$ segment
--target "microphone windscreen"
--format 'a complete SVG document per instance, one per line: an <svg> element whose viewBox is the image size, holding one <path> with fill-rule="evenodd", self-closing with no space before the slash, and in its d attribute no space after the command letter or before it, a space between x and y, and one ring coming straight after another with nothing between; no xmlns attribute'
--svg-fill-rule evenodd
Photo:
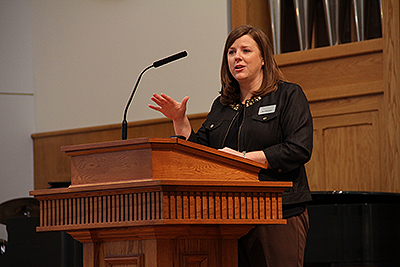
<svg viewBox="0 0 400 267"><path fill-rule="evenodd" d="M154 68L156 68L171 62L187 56L187 52L186 51L182 51L178 53L165 58L154 62L153 65Z"/></svg>

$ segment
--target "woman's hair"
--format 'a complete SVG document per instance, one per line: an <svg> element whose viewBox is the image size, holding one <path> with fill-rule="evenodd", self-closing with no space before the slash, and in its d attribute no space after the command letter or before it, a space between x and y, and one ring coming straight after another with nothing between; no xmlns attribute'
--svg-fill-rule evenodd
<svg viewBox="0 0 400 267"><path fill-rule="evenodd" d="M253 93L253 96L264 96L277 90L278 84L285 79L282 73L275 62L271 45L267 36L261 29L248 25L243 25L236 28L229 34L225 43L224 53L222 58L221 71L221 83L222 87L220 92L221 96L220 102L224 105L226 105L240 102L240 89L239 84L232 75L229 69L227 57L228 51L229 49L237 39L245 35L252 37L257 44L264 62L263 71L263 81L261 87Z"/></svg>

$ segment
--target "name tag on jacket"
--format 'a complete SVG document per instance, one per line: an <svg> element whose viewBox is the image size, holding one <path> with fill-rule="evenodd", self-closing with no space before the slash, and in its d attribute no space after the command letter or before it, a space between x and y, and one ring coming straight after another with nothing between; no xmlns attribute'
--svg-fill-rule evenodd
<svg viewBox="0 0 400 267"><path fill-rule="evenodd" d="M276 103L275 105L271 105L265 106L259 108L258 115L263 115L267 114L274 113L276 109Z"/></svg>

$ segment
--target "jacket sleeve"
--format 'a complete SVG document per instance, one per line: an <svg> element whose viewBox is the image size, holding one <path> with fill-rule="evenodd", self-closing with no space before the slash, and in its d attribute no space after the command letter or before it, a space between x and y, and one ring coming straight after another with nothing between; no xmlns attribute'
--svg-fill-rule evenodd
<svg viewBox="0 0 400 267"><path fill-rule="evenodd" d="M204 125L202 125L199 129L197 133L192 129L192 131L188 139L187 140L192 142L207 146L209 146L209 142L208 141L207 136Z"/></svg>
<svg viewBox="0 0 400 267"><path fill-rule="evenodd" d="M208 119L213 112L215 112L215 108L219 102L219 97L215 99L211 107L211 109L207 116L207 118L205 122L203 122L202 126L199 128L197 132L194 132L193 128L191 134L187 140L192 142L207 146L210 146L209 137L209 135L205 126L207 122Z"/></svg>
<svg viewBox="0 0 400 267"><path fill-rule="evenodd" d="M307 99L300 86L293 84L289 84L290 88L283 93L280 100L281 102L280 126L282 135L282 142L267 148L263 150L270 165L273 171L277 173L284 173L296 169L310 160L313 146L313 127L312 118Z"/></svg>

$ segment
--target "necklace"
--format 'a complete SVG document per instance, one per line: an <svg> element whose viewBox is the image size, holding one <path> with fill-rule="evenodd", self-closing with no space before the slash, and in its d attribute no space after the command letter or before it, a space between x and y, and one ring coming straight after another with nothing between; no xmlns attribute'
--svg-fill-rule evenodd
<svg viewBox="0 0 400 267"><path fill-rule="evenodd" d="M245 101L245 103L243 105L245 105L245 107L247 107L251 106L255 103L261 100L263 98L260 96L256 96L258 97L253 97ZM230 106L233 110L238 111L239 109L242 105L242 104L240 103L233 103L235 104L230 104Z"/></svg>

